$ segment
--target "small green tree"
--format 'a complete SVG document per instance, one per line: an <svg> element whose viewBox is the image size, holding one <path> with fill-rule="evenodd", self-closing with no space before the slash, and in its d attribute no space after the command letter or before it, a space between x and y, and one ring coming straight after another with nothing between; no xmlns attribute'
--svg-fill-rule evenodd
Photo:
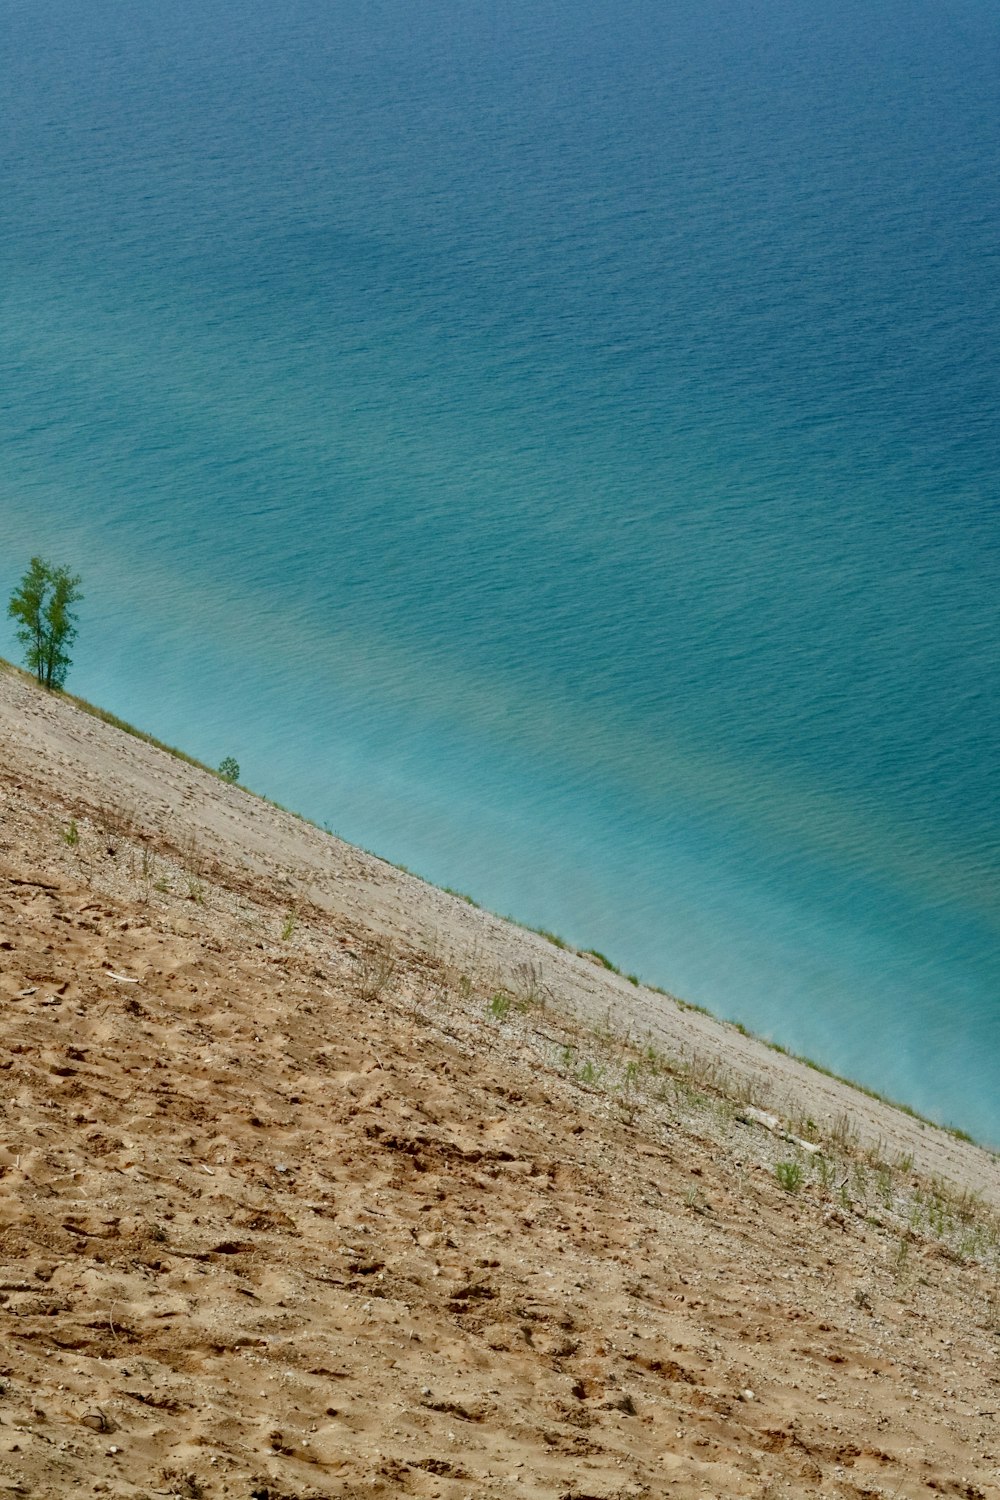
<svg viewBox="0 0 1000 1500"><path fill-rule="evenodd" d="M35 674L39 683L49 690L63 687L71 661L68 651L77 634L76 619L72 606L81 600L80 579L63 566L57 567L33 556L29 567L11 597L8 607L8 615L17 622L16 635L25 649L26 664Z"/></svg>
<svg viewBox="0 0 1000 1500"><path fill-rule="evenodd" d="M225 758L220 764L218 768L218 775L224 780L234 784L239 782L240 774L240 768L238 762L231 756Z"/></svg>

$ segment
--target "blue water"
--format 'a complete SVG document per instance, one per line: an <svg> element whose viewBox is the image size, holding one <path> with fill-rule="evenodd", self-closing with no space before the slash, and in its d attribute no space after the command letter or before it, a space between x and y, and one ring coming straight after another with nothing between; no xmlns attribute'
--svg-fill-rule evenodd
<svg viewBox="0 0 1000 1500"><path fill-rule="evenodd" d="M878 8L852 0L421 0L80 4L59 0L0 0L0 443L0 592L7 594L33 551L74 565L87 589L70 686L213 763L235 754L248 782L370 848L565 937L919 1108L1000 1145L998 458L1000 335L1000 14L991 0L885 0ZM17 651L4 619L0 652Z"/></svg>

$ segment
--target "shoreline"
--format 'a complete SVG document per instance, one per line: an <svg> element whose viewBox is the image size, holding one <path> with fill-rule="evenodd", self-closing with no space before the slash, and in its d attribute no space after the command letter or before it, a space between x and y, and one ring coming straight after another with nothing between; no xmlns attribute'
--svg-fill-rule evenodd
<svg viewBox="0 0 1000 1500"><path fill-rule="evenodd" d="M245 788L225 783L212 770L68 694L46 695L18 667L0 665L0 711L5 749L27 779L69 818L100 811L112 793L120 813L147 837L168 836L172 845L197 844L204 860L247 878L269 877L288 890L291 904L298 902L319 913L347 917L392 940L445 956L453 964L487 963L507 985L527 966L540 973L556 1007L587 1027L604 1026L649 1048L730 1074L785 1118L807 1118L828 1132L848 1120L860 1146L913 1161L927 1177L944 1179L1000 1205L1000 1157L960 1131L925 1120L902 1104L891 1102L677 998L622 976L600 955L557 945L559 940L495 915L325 831Z"/></svg>
<svg viewBox="0 0 1000 1500"><path fill-rule="evenodd" d="M788 1495L992 1494L999 1471L993 1427L1000 1256L1000 1159L793 1061L707 1015L632 985L601 962L502 921L7 673L0 675L0 1080L0 1241L7 1289L0 1315L6 1351L0 1478L42 1495L103 1489L120 1500L164 1488L207 1496L259 1493L452 1500L637 1500L653 1494L757 1500Z"/></svg>

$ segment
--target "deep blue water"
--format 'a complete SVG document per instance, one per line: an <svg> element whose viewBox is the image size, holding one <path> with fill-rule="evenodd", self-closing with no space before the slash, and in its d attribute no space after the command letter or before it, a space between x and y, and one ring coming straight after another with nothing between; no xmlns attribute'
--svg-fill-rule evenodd
<svg viewBox="0 0 1000 1500"><path fill-rule="evenodd" d="M567 938L924 1110L1000 1144L998 483L1000 336L1000 14L992 2L748 0L399 0L95 4L0 0L0 590L5 597L33 551L75 565L87 588L71 687L213 763L234 753L249 783L388 857ZM0 652L17 649L4 619Z"/></svg>

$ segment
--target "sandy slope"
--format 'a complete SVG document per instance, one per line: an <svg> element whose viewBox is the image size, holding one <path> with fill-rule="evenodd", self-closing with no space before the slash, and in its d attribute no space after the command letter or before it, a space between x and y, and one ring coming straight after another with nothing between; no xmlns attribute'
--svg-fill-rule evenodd
<svg viewBox="0 0 1000 1500"><path fill-rule="evenodd" d="M996 1159L884 1107L431 888L32 689L11 674L0 677L0 1495L570 1497L991 1496L1000 1492L1000 1332L995 1221L958 1194L969 1187L1000 1203ZM764 1104L823 1151L809 1152L756 1122L747 1105ZM773 1173L779 1159L802 1165L802 1191L784 1192ZM956 1186L932 1192L928 1173Z"/></svg>

